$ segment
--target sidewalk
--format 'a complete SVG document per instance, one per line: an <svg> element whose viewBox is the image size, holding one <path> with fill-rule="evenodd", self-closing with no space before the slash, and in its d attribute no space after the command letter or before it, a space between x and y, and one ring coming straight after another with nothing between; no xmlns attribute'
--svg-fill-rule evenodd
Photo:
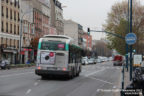
<svg viewBox="0 0 144 96"><path fill-rule="evenodd" d="M125 77L124 82L124 88L125 88L131 83L130 78L129 71L128 69L128 73L125 67L125 74L124 79Z"/></svg>
<svg viewBox="0 0 144 96"><path fill-rule="evenodd" d="M125 88L130 84L129 75L129 70L128 73L126 67L124 70L124 88ZM119 87L121 91L121 87L122 85L121 86L122 78L122 74L121 74L118 86L119 86ZM116 93L112 96L121 96L120 92L114 92ZM121 70L122 72L122 69Z"/></svg>

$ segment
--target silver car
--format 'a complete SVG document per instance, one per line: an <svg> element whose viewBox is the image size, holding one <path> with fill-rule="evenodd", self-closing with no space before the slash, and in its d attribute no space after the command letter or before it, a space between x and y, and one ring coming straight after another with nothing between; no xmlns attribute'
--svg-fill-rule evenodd
<svg viewBox="0 0 144 96"><path fill-rule="evenodd" d="M88 58L86 57L82 57L82 64L84 65L88 64Z"/></svg>

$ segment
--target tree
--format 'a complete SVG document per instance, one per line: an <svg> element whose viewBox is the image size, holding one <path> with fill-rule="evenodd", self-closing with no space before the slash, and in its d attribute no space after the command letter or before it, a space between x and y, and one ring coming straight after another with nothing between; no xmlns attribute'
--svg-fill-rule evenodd
<svg viewBox="0 0 144 96"><path fill-rule="evenodd" d="M108 57L112 55L112 51L107 47L107 43L105 43L105 42L101 40L98 40L94 43L96 43L93 47L93 52L95 52L97 56L108 56Z"/></svg>
<svg viewBox="0 0 144 96"><path fill-rule="evenodd" d="M34 50L37 50L39 39L39 37L33 37L35 38L31 40L31 44Z"/></svg>
<svg viewBox="0 0 144 96"><path fill-rule="evenodd" d="M105 25L103 26L106 31L115 33L120 35L124 37L127 33L129 29L128 28L128 5L127 1L122 1L124 2L120 2L113 5L110 13L108 13L108 17L106 23L107 24L103 24ZM136 45L135 43L134 47L137 51L137 53L139 53L143 50L141 50L142 45L144 38L143 40L144 32L144 6L142 6L138 0L134 0L136 1L133 1L133 31L137 36L137 40L138 38ZM117 37L115 37L109 34L108 36L107 34L107 38L110 42L108 46L113 49L116 49L119 53L124 55L125 53L125 40L123 40Z"/></svg>

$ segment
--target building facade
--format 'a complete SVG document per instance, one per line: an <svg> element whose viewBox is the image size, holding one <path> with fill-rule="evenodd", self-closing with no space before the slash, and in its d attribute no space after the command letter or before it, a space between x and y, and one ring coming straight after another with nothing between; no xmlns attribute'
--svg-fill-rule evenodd
<svg viewBox="0 0 144 96"><path fill-rule="evenodd" d="M63 13L62 4L57 0L50 0L51 6L51 26L53 31L57 31L53 33L56 33L58 35L64 35L64 26L63 17Z"/></svg>
<svg viewBox="0 0 144 96"><path fill-rule="evenodd" d="M20 33L19 30L20 27L19 26L20 22L19 24L20 19L19 12L20 7L19 2L18 0L0 0L0 23L1 21L0 26L0 50L1 48L0 53L0 59L6 59L10 61L8 62L15 64L13 63L17 63L18 60L17 59L19 52L18 54L19 42L19 38L20 40L19 33Z"/></svg>
<svg viewBox="0 0 144 96"><path fill-rule="evenodd" d="M83 48L91 51L92 49L92 36L87 34L88 33L84 33L83 36L83 40L84 40L83 44L85 48Z"/></svg>
<svg viewBox="0 0 144 96"><path fill-rule="evenodd" d="M74 44L75 44L81 47L82 49L83 47L83 37L84 31L83 30L83 26L71 20L64 20L64 35L70 36L70 37L74 39Z"/></svg>
<svg viewBox="0 0 144 96"><path fill-rule="evenodd" d="M23 35L21 36L23 36L22 45L22 50L21 55L22 53L22 59L23 63L25 63L29 60L27 59L33 60L36 56L36 49L35 51L33 47L32 49L31 43L30 45L32 39L43 37L45 35L51 34L50 33L50 4L49 0L21 0L21 16L23 16L23 25L22 23L23 27L23 32L22 30ZM32 55L34 55L35 53L35 56Z"/></svg>
<svg viewBox="0 0 144 96"><path fill-rule="evenodd" d="M79 24L78 25L78 43L81 48L84 48L83 43L83 33L84 35L83 26Z"/></svg>
<svg viewBox="0 0 144 96"><path fill-rule="evenodd" d="M68 36L74 39L74 42L72 42L76 45L78 45L78 23L75 22L71 20L64 20L64 35Z"/></svg>

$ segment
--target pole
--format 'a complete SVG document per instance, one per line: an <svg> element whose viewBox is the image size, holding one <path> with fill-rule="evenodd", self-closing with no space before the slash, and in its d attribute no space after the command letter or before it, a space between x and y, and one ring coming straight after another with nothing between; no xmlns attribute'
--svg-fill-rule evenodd
<svg viewBox="0 0 144 96"><path fill-rule="evenodd" d="M20 29L21 27L20 32L20 44L19 48L20 46L19 52L20 50L20 56L19 54L20 57L19 58L20 62L18 63L22 64L22 58L21 53L21 49L22 45L21 47L22 43L22 22L23 24L22 17L20 22L21 24L21 25Z"/></svg>
<svg viewBox="0 0 144 96"><path fill-rule="evenodd" d="M126 68L128 73L128 64L129 66L128 62L129 58L128 60L128 53L129 49L128 51L129 47L127 43L126 44ZM129 33L129 0L128 1L128 15L127 20L128 18L127 22L128 20L128 26L126 34Z"/></svg>
<svg viewBox="0 0 144 96"><path fill-rule="evenodd" d="M132 79L132 72L133 70L132 59L133 61L132 56L132 45L130 45L130 82ZM132 0L130 0L130 31L132 34Z"/></svg>

